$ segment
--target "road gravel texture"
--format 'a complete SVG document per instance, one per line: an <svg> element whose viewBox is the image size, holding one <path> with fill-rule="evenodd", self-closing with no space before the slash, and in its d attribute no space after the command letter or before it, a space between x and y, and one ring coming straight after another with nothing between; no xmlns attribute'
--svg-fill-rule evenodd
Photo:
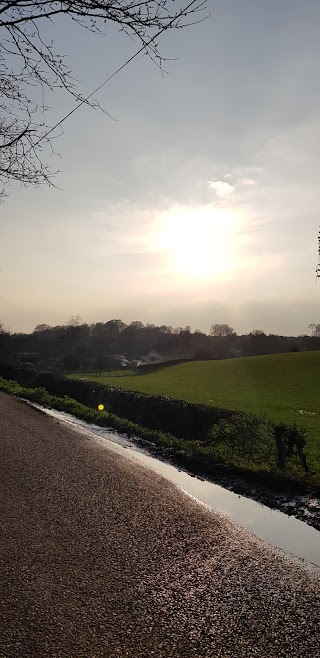
<svg viewBox="0 0 320 658"><path fill-rule="evenodd" d="M0 595L0 657L5 658L320 658L320 585L319 570L289 557L259 540L224 517L206 509L150 470L6 395L0 393L0 504L1 518L0 541L1 568Z"/></svg>

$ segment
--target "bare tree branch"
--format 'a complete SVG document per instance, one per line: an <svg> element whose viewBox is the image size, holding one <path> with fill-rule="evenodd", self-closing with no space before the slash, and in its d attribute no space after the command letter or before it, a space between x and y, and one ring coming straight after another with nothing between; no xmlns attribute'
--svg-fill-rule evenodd
<svg viewBox="0 0 320 658"><path fill-rule="evenodd" d="M110 23L117 24L121 30L137 42L138 50L142 49L162 70L163 60L158 48L157 37L161 32L170 29L179 29L203 20L206 0L195 0L188 4L183 0L69 0L62 2L55 0L9 0L0 3L0 181L3 185L2 198L7 184L14 180L26 185L52 184L53 172L47 163L48 159L47 148L53 153L52 143L55 133L46 125L41 117L49 110L45 102L46 92L59 87L72 95L79 105L84 103L100 109L110 116L95 100L91 100L92 94L86 97L80 91L71 71L66 65L64 57L57 52L53 41L47 41L44 35L44 22L49 19L53 24L56 17L61 16L98 35L105 35L106 26Z"/></svg>

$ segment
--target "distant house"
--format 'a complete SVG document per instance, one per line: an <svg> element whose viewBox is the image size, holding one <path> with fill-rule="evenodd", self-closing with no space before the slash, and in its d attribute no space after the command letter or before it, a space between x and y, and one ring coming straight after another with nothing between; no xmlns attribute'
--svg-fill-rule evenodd
<svg viewBox="0 0 320 658"><path fill-rule="evenodd" d="M159 354L153 350L146 355L142 356L141 355L140 362L142 365L148 365L154 363L160 363L164 361L164 357Z"/></svg>
<svg viewBox="0 0 320 658"><path fill-rule="evenodd" d="M120 363L121 367L127 367L127 368L131 366L132 365L131 361L127 360L129 359L124 358L122 359L121 359Z"/></svg>
<svg viewBox="0 0 320 658"><path fill-rule="evenodd" d="M121 368L122 367L127 367L127 368L131 366L132 365L132 361L131 361L124 355L115 355L116 358L119 359Z"/></svg>

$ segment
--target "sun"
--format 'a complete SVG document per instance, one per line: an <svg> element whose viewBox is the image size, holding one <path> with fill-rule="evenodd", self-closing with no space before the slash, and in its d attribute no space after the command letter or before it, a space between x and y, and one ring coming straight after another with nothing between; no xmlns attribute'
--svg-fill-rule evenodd
<svg viewBox="0 0 320 658"><path fill-rule="evenodd" d="M216 209L211 205L196 207L176 206L165 213L161 219L161 225L157 237L158 248L165 252L169 266L175 272L191 278L207 278L211 275L222 276L233 268L233 234L237 219L235 213L222 209Z"/></svg>

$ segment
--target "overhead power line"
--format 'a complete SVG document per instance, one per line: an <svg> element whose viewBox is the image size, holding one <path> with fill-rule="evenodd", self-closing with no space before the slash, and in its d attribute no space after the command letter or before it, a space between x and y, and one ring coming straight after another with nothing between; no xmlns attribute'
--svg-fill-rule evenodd
<svg viewBox="0 0 320 658"><path fill-rule="evenodd" d="M79 109L82 105L87 103L90 98L99 91L130 63L142 52L146 50L150 44L154 42L162 33L168 29L191 8L194 4L198 3L198 0L192 0L184 9L175 16L146 43L128 59L115 71L94 90L89 95L84 98L72 109L64 116L51 128L42 136L39 139L27 152L34 149L38 144L46 138L67 119ZM204 0L198 7L199 10L207 1Z"/></svg>

